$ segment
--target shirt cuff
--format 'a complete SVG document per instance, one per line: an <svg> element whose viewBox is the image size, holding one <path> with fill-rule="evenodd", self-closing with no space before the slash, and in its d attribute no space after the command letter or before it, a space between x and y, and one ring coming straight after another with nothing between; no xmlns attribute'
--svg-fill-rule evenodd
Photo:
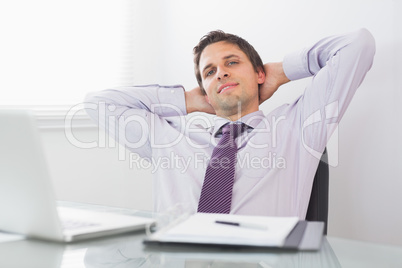
<svg viewBox="0 0 402 268"><path fill-rule="evenodd" d="M184 89L180 84L175 86L159 86L158 91L159 107L156 107L157 113L166 117L175 116L182 116L187 115L187 111L185 103Z"/></svg>
<svg viewBox="0 0 402 268"><path fill-rule="evenodd" d="M286 76L291 80L295 80L305 78L311 76L312 76L308 68L308 64L307 53L306 49L301 49L303 50L296 51L285 56L283 62L283 68Z"/></svg>

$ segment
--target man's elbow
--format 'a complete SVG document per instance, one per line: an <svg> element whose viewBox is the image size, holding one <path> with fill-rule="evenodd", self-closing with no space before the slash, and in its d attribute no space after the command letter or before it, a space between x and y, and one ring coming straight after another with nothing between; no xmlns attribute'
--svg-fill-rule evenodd
<svg viewBox="0 0 402 268"><path fill-rule="evenodd" d="M361 58L368 62L370 65L370 69L372 64L376 50L376 46L374 37L373 36L370 31L365 28L361 28L363 29L358 30L356 37L356 44L359 48L361 54Z"/></svg>

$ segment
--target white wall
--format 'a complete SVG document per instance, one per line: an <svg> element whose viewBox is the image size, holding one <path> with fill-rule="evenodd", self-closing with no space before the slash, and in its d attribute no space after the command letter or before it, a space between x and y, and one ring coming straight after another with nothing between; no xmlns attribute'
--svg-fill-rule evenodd
<svg viewBox="0 0 402 268"><path fill-rule="evenodd" d="M369 28L376 40L377 48L374 64L354 98L339 127L338 136L334 138L329 153L339 161L330 171L330 212L329 235L393 244L402 245L402 234L399 230L402 225L402 197L399 193L402 188L402 168L399 163L402 159L402 129L401 118L402 86L401 73L402 21L400 17L402 5L399 1L386 0L288 1L263 1L205 0L196 2L183 0L155 1L133 1L132 8L139 15L133 18L137 25L133 39L136 44L132 53L133 84L155 83L166 84L182 84L189 89L196 85L192 62L192 49L202 35L211 30L220 29L240 35L250 41L260 53L264 61L279 61L287 53L328 35L352 31L361 27ZM57 130L42 130L48 154L53 167L51 172L57 175L56 185L60 198L65 199L147 209L151 208L151 194L150 171L129 168L129 161L117 161L117 149L78 149L66 142L63 131ZM266 112L283 102L293 100L301 91L306 81L299 81L285 85L263 108ZM97 134L95 129L78 129L77 133L82 139L95 140Z"/></svg>

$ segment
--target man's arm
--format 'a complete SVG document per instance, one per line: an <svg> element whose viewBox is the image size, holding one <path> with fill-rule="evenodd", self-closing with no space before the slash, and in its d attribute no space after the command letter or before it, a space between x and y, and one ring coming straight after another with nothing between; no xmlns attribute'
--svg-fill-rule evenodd
<svg viewBox="0 0 402 268"><path fill-rule="evenodd" d="M208 103L199 86L187 92L180 86L169 86L150 85L146 86L124 87L91 93L86 96L86 110L89 116L98 124L100 128L106 130L116 140L130 150L137 153L141 156L146 158L150 158L152 154L152 147L149 140L157 140L158 133L164 133L165 137L169 135L174 139L178 134L177 130L173 130L176 126L172 122L175 117L182 116L192 112L202 112L215 114L214 108Z"/></svg>
<svg viewBox="0 0 402 268"><path fill-rule="evenodd" d="M86 109L89 116L98 124L100 128L110 133L113 138L131 151L137 153L143 157L150 158L152 155L152 149L150 141L159 142L159 134L162 133L167 137L174 139L180 134L175 128L180 128L180 126L172 122L174 119L186 114L184 90L181 86L169 86L149 85L147 86L123 87L105 90L88 94L85 99Z"/></svg>
<svg viewBox="0 0 402 268"><path fill-rule="evenodd" d="M287 60L288 70L287 72L290 78L285 73L282 62L268 63L264 65L266 76L266 80L260 87L260 104L270 98L278 89L282 85L292 80L295 80L314 75L324 67L329 59L337 53L341 49L348 44L347 40L347 34L343 37L331 43L324 39L319 42L307 52L300 52L300 56L305 57L306 61L303 63L296 63L300 65L298 66ZM359 31L362 35L370 36L367 30L363 29ZM372 42L367 45L375 49L374 41L369 40ZM301 54L306 53L306 56ZM366 37L369 39L373 37ZM332 38L336 40L336 37ZM352 36L353 34L348 35ZM326 44L330 43L330 45Z"/></svg>
<svg viewBox="0 0 402 268"><path fill-rule="evenodd" d="M287 106L282 111L286 116L288 124L301 139L303 147L319 158L335 128L342 118L355 93L372 65L375 52L375 41L369 30L362 29L346 34L327 37L308 47L285 56L283 63L283 70L290 81L313 76L306 88L304 94L297 99L294 103Z"/></svg>

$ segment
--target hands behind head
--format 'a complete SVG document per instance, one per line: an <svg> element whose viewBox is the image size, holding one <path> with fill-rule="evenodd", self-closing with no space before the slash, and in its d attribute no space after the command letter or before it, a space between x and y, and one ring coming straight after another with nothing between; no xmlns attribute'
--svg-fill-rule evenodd
<svg viewBox="0 0 402 268"><path fill-rule="evenodd" d="M275 63L268 63L264 64L264 67L266 76L265 81L264 83L260 85L259 94L259 104L261 104L272 96L280 86L290 81L286 76L283 69L282 62L277 62Z"/></svg>
<svg viewBox="0 0 402 268"><path fill-rule="evenodd" d="M260 85L259 92L259 104L261 104L272 96L277 90L280 86L290 81L285 74L282 66L282 62L278 62L274 63L266 63L264 66L266 77L264 83ZM196 112L203 112L211 114L216 114L215 110L209 103L206 98L206 96L201 90L199 86L189 91L185 91L185 97L187 113Z"/></svg>
<svg viewBox="0 0 402 268"><path fill-rule="evenodd" d="M211 114L215 114L215 111L213 107L208 103L206 99L206 95L201 91L200 87L197 87L189 91L185 91L185 97L187 113L196 112L203 112Z"/></svg>

